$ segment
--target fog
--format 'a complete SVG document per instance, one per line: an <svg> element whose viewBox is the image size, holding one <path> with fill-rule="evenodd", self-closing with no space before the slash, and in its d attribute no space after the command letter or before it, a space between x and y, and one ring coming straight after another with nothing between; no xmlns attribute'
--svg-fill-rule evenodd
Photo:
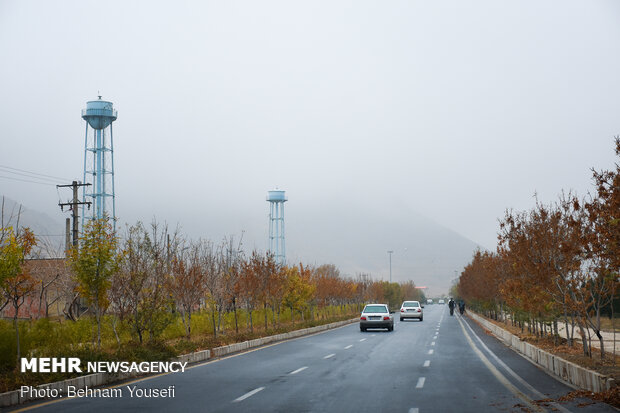
<svg viewBox="0 0 620 413"><path fill-rule="evenodd" d="M386 280L389 265L387 250L393 250L394 280L413 279L418 286L443 276L436 289L445 288L476 247L495 249L498 220L507 208L521 210L533 207L535 192L543 203L553 201L563 189L583 195L592 190L591 168L608 169L614 165L613 136L620 133L620 4L616 1L304 1L209 1L197 2L165 1L0 1L0 193L63 221L58 204L71 194L54 186L83 178L84 124L79 111L100 94L119 110L114 129L117 216L122 223L156 219L180 226L188 236L218 239L228 235L243 236L245 248L267 249L268 189L286 190L286 235L289 262L335 263L345 275L364 271ZM63 178L45 185L37 179L11 173L7 167ZM431 243L436 254L422 252Z"/></svg>

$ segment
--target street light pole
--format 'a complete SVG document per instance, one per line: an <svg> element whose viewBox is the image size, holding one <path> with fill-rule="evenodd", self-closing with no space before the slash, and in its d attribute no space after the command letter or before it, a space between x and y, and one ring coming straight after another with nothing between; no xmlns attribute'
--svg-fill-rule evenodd
<svg viewBox="0 0 620 413"><path fill-rule="evenodd" d="M390 251L387 251L389 255L389 264L390 272L389 281L391 284L392 280L392 264L391 260L392 254L394 251L392 250L388 250Z"/></svg>

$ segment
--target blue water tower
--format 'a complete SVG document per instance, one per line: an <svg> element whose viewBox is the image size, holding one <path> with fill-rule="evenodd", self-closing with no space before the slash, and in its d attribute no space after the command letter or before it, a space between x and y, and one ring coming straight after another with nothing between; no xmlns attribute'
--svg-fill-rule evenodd
<svg viewBox="0 0 620 413"><path fill-rule="evenodd" d="M101 218L107 215L111 219L115 229L116 218L115 207L114 174L113 139L112 123L117 119L117 111L113 109L112 102L102 100L100 95L98 100L88 101L86 108L82 110L82 117L86 122L84 161L84 182L92 185L83 187L83 200L93 202L89 218ZM87 215L82 211L82 220Z"/></svg>
<svg viewBox="0 0 620 413"><path fill-rule="evenodd" d="M267 201L270 203L269 239L270 251L274 256L277 263L283 266L286 262L285 251L284 213L284 204L287 200L285 195L285 191L277 190L268 191Z"/></svg>

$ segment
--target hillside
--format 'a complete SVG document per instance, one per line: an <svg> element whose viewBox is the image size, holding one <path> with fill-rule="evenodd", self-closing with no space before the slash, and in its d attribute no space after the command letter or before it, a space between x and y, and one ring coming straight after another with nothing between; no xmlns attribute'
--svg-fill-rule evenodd
<svg viewBox="0 0 620 413"><path fill-rule="evenodd" d="M331 207L327 208L316 205L312 212L300 217L294 216L292 212L287 216L287 244L289 261L301 256L313 257L317 263L332 263L339 267L342 273L353 276L357 273L371 273L374 279L389 279L389 259L388 250L392 250L392 281L413 280L417 286L427 286L429 294L436 295L446 293L455 277L470 260L477 244L455 232L402 206L395 207L391 210L379 211L368 205L357 204Z"/></svg>
<svg viewBox="0 0 620 413"><path fill-rule="evenodd" d="M13 200L0 195L0 208L2 208L2 198L4 201L2 212L2 220L3 225L9 225L15 227L23 228L28 227L33 231L38 241L38 251L34 252L44 257L56 257L64 255L65 231L65 223L45 213L35 210L29 206L21 205L21 210L19 203Z"/></svg>

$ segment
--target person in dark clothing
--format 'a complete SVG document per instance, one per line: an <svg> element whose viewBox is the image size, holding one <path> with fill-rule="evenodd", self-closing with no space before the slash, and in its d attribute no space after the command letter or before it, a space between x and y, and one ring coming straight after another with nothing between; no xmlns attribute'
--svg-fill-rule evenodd
<svg viewBox="0 0 620 413"><path fill-rule="evenodd" d="M451 298L449 301L448 305L450 310L450 315L452 316L454 312L455 304L454 300Z"/></svg>
<svg viewBox="0 0 620 413"><path fill-rule="evenodd" d="M463 300L462 299L459 303L459 311L461 315L463 315L465 311L465 304Z"/></svg>

